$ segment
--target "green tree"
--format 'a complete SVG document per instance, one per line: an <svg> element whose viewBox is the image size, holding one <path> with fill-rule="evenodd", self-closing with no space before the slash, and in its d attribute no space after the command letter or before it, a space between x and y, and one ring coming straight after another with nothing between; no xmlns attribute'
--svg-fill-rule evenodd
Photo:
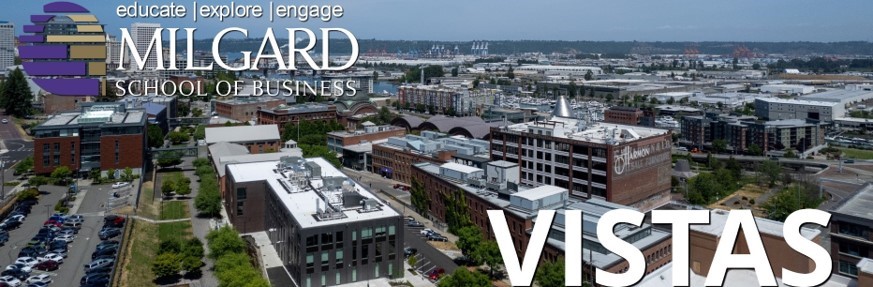
<svg viewBox="0 0 873 287"><path fill-rule="evenodd" d="M213 258L219 258L230 253L243 253L246 248L246 243L239 236L237 232L229 227L225 227L211 231L207 235L207 240L210 250L210 256Z"/></svg>
<svg viewBox="0 0 873 287"><path fill-rule="evenodd" d="M194 139L197 140L201 140L205 139L205 128L207 128L203 125L199 125L195 128L195 132L193 134Z"/></svg>
<svg viewBox="0 0 873 287"><path fill-rule="evenodd" d="M187 133L180 131L173 131L169 133L169 138L173 145L176 145L189 141L190 137Z"/></svg>
<svg viewBox="0 0 873 287"><path fill-rule="evenodd" d="M781 166L777 162L770 160L765 160L760 164L759 169L759 173L765 176L769 181L769 185L771 186L775 185L776 181L780 178L781 172Z"/></svg>
<svg viewBox="0 0 873 287"><path fill-rule="evenodd" d="M178 255L174 253L164 253L155 257L152 263L152 270L156 277L160 278L177 275L181 270L181 266Z"/></svg>
<svg viewBox="0 0 873 287"><path fill-rule="evenodd" d="M33 169L34 163L33 158L32 156L28 156L17 164L15 167L14 173L17 174L24 174L29 172Z"/></svg>
<svg viewBox="0 0 873 287"><path fill-rule="evenodd" d="M774 220L783 221L793 212L801 209L816 208L824 201L818 195L818 191L811 185L800 183L784 189L760 206L767 212L767 217Z"/></svg>
<svg viewBox="0 0 873 287"><path fill-rule="evenodd" d="M411 201L414 209L420 214L427 214L430 210L430 200L426 193L424 186L421 182L416 179L412 179L410 191Z"/></svg>
<svg viewBox="0 0 873 287"><path fill-rule="evenodd" d="M181 173L176 173L174 181L175 185L175 193L178 195L184 196L189 194L191 193L191 189L190 184L191 183L190 179L186 177Z"/></svg>
<svg viewBox="0 0 873 287"><path fill-rule="evenodd" d="M614 97L612 93L610 93L606 95L606 101L608 102L612 102L614 99Z"/></svg>
<svg viewBox="0 0 873 287"><path fill-rule="evenodd" d="M543 262L538 266L535 276L536 283L541 287L561 287L565 286L564 280L565 278L565 261L563 257L559 257L554 261L549 261L547 260Z"/></svg>
<svg viewBox="0 0 873 287"><path fill-rule="evenodd" d="M3 83L2 94L0 97L0 104L4 108L6 113L18 117L24 117L30 115L32 112L32 101L33 97L28 83L22 71L17 67Z"/></svg>
<svg viewBox="0 0 873 287"><path fill-rule="evenodd" d="M196 108L195 107L192 111L192 117L202 117L204 113L202 109Z"/></svg>
<svg viewBox="0 0 873 287"><path fill-rule="evenodd" d="M584 79L585 81L589 81L593 79L594 75L593 75L592 71L588 70L584 76Z"/></svg>
<svg viewBox="0 0 873 287"><path fill-rule="evenodd" d="M124 181L132 181L134 178L133 172L131 168L126 166L123 172L123 177L122 177Z"/></svg>
<svg viewBox="0 0 873 287"><path fill-rule="evenodd" d="M148 146L153 148L157 148L162 146L164 142L164 136L163 132L159 126L151 124L148 124L147 131Z"/></svg>
<svg viewBox="0 0 873 287"><path fill-rule="evenodd" d="M458 67L454 67L451 71L451 76L453 77L457 77L459 73L459 71Z"/></svg>
<svg viewBox="0 0 873 287"><path fill-rule="evenodd" d="M754 145L750 145L748 149L749 154L756 156L760 156L764 153L763 152L760 146Z"/></svg>
<svg viewBox="0 0 873 287"><path fill-rule="evenodd" d="M51 178L58 180L63 181L70 177L72 174L72 172L69 167L64 166L60 166L55 168L51 174Z"/></svg>
<svg viewBox="0 0 873 287"><path fill-rule="evenodd" d="M109 168L107 171L107 178L111 180L115 179L116 169L112 168Z"/></svg>
<svg viewBox="0 0 873 287"><path fill-rule="evenodd" d="M475 250L484 240L481 232L476 226L472 225L468 225L468 226L461 228L457 233L459 239L456 244L463 254L470 256Z"/></svg>
<svg viewBox="0 0 873 287"><path fill-rule="evenodd" d="M178 101L177 106L176 104L177 108L178 117L188 117L191 112L190 102L186 101Z"/></svg>
<svg viewBox="0 0 873 287"><path fill-rule="evenodd" d="M499 264L503 261L502 256L500 252L498 244L492 240L484 241L473 253L471 257L480 262L483 262L489 266L489 273L492 277L496 269L497 271Z"/></svg>
<svg viewBox="0 0 873 287"><path fill-rule="evenodd" d="M168 197L174 193L177 186L174 181L171 177L167 176L166 178L165 176L161 185L161 193L166 197Z"/></svg>
<svg viewBox="0 0 873 287"><path fill-rule="evenodd" d="M37 187L48 184L50 182L49 178L48 178L44 176L34 176L28 179L28 183L30 186Z"/></svg>
<svg viewBox="0 0 873 287"><path fill-rule="evenodd" d="M165 168L172 166L176 166L182 163L182 154L178 152L162 152L158 157L158 166Z"/></svg>
<svg viewBox="0 0 873 287"><path fill-rule="evenodd" d="M36 199L39 197L40 193L38 189L34 187L27 189L18 193L16 197L18 201L23 201L27 200Z"/></svg>
<svg viewBox="0 0 873 287"><path fill-rule="evenodd" d="M488 276L477 272L472 272L464 268L457 268L452 274L440 280L437 286L442 287L453 287L457 286L474 287L488 287L492 286Z"/></svg>

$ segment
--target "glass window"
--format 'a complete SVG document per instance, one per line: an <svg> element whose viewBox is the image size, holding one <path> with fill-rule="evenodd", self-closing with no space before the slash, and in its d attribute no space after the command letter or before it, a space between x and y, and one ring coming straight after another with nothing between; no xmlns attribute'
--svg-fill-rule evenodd
<svg viewBox="0 0 873 287"><path fill-rule="evenodd" d="M237 193L236 191L237 196L237 200L246 200L247 198L247 189L245 188L237 188Z"/></svg>

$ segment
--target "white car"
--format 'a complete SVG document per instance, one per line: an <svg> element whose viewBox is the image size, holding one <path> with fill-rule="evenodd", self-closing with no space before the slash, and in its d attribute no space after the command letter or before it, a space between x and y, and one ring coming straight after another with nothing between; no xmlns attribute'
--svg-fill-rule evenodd
<svg viewBox="0 0 873 287"><path fill-rule="evenodd" d="M22 264L28 267L32 267L38 263L40 262L38 260L31 257L21 257L17 259L14 264Z"/></svg>
<svg viewBox="0 0 873 287"><path fill-rule="evenodd" d="M20 270L28 274L32 272L32 268L22 264L17 265L15 264L11 264L6 267L5 270Z"/></svg>
<svg viewBox="0 0 873 287"><path fill-rule="evenodd" d="M9 123L8 122L8 120L6 119L2 119L2 123L5 124Z"/></svg>
<svg viewBox="0 0 873 287"><path fill-rule="evenodd" d="M51 283L53 278L49 275L44 273L42 274L36 275L29 277L26 281L27 284L38 283Z"/></svg>
<svg viewBox="0 0 873 287"><path fill-rule="evenodd" d="M54 239L56 241L62 241L67 243L71 243L75 238L75 236L73 235L67 234L69 235L63 235L59 236Z"/></svg>
<svg viewBox="0 0 873 287"><path fill-rule="evenodd" d="M130 183L128 182L117 182L113 184L112 187L114 189L125 187L130 185Z"/></svg>
<svg viewBox="0 0 873 287"><path fill-rule="evenodd" d="M4 276L0 277L0 282L6 283L8 285L12 287L16 287L21 286L22 282L18 279L14 277L10 276Z"/></svg>
<svg viewBox="0 0 873 287"><path fill-rule="evenodd" d="M434 231L428 228L421 230L420 233L421 236L427 236L434 232Z"/></svg>
<svg viewBox="0 0 873 287"><path fill-rule="evenodd" d="M39 258L39 262L50 261L54 261L60 264L63 263L64 258L62 255L54 253L49 253L43 256L44 257Z"/></svg>

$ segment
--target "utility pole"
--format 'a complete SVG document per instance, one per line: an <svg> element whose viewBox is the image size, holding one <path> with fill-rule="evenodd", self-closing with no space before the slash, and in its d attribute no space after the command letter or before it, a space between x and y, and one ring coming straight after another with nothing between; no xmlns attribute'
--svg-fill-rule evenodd
<svg viewBox="0 0 873 287"><path fill-rule="evenodd" d="M0 200L5 200L6 195L5 192L5 161L0 160L0 184L1 182L0 186Z"/></svg>

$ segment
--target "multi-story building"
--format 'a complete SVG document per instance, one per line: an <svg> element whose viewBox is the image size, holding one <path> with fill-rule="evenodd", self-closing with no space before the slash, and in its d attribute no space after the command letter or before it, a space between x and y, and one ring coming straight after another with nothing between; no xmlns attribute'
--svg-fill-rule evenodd
<svg viewBox="0 0 873 287"><path fill-rule="evenodd" d="M845 199L840 205L830 210L831 215L830 234L830 252L833 263L833 273L855 278L859 278L859 270L857 266L862 258L873 258L873 216L870 212L870 207L873 203L873 184L867 184L860 190L850 197Z"/></svg>
<svg viewBox="0 0 873 287"><path fill-rule="evenodd" d="M330 150L340 154L342 153L343 147L369 142L384 140L391 137L403 137L406 133L405 128L389 125L376 126L371 122L364 122L362 130L348 131L337 131L327 133L327 145Z"/></svg>
<svg viewBox="0 0 873 287"><path fill-rule="evenodd" d="M107 35L106 49L107 53L106 57L107 69L109 71L113 71L117 69L121 64L121 43L115 36ZM129 61L129 58L125 58L125 61Z"/></svg>
<svg viewBox="0 0 873 287"><path fill-rule="evenodd" d="M34 172L38 174L46 174L61 166L65 166L74 171L86 173L94 169L106 170L111 168L115 169L132 168L137 170L142 167L145 156L145 138L146 112L140 109L126 109L124 104L90 103L83 105L81 111L58 114L51 117L46 121L33 129L34 137Z"/></svg>
<svg viewBox="0 0 873 287"><path fill-rule="evenodd" d="M212 127L205 129L205 140L208 145L216 144L221 142L234 143L245 146L251 154L277 152L282 146L280 134L276 125L257 125L253 126Z"/></svg>
<svg viewBox="0 0 873 287"><path fill-rule="evenodd" d="M243 233L266 232L285 268L298 286L304 287L337 285L379 278L392 278L403 275L404 257L403 251L404 233L403 217L397 211L386 205L363 186L347 177L322 158L303 159L296 157L285 157L278 161L226 165L227 190L224 198L229 220L236 229Z"/></svg>
<svg viewBox="0 0 873 287"><path fill-rule="evenodd" d="M154 37L155 31L162 26L158 23L132 23L130 29L130 34L135 44L135 47L139 53L139 57L144 57L148 49L152 39ZM158 65L158 57L157 53L163 53L163 51L153 51L145 61L145 65L143 70L154 70ZM128 54L126 58L133 64L132 57ZM131 69L137 69L136 65L131 65Z"/></svg>
<svg viewBox="0 0 873 287"><path fill-rule="evenodd" d="M262 109L272 110L282 105L286 105L286 101L280 98L270 97L237 97L227 100L215 101L215 112L220 116L242 122L247 122L257 120L258 116L258 111Z"/></svg>
<svg viewBox="0 0 873 287"><path fill-rule="evenodd" d="M459 136L448 137L444 134L430 131L423 131L421 136L409 135L402 137L389 137L386 142L372 145L372 172L411 185L411 169L413 164L427 162L440 164L451 161L455 155L460 154L472 155L479 154L487 154L489 142L483 140L469 139Z"/></svg>
<svg viewBox="0 0 873 287"><path fill-rule="evenodd" d="M638 108L626 107L614 106L604 111L604 122L611 123L615 123L627 125L640 125L641 119L644 115L643 111Z"/></svg>
<svg viewBox="0 0 873 287"><path fill-rule="evenodd" d="M308 104L286 105L280 105L273 109L261 109L257 111L258 124L263 125L272 124L282 127L290 123L295 124L301 121L321 121L325 122L337 120L337 116L336 105L309 103Z"/></svg>
<svg viewBox="0 0 873 287"><path fill-rule="evenodd" d="M330 92L333 95L347 96L351 94L351 90L347 86L353 87L357 93L360 93L364 95L372 94L374 93L373 89L374 81L372 73L366 74L349 74L344 73L340 74L326 74L321 76L321 81L329 82ZM343 87L343 89L339 89L336 87Z"/></svg>
<svg viewBox="0 0 873 287"><path fill-rule="evenodd" d="M15 53L15 25L6 21L0 21L0 73L4 73L10 67L14 65Z"/></svg>
<svg viewBox="0 0 873 287"><path fill-rule="evenodd" d="M469 115L475 108L485 104L489 104L493 102L493 95L486 92L476 91L469 91L465 89L452 88L436 85L408 85L400 87L398 92L399 104L406 105L411 109L422 108L432 108L436 113L462 115Z"/></svg>
<svg viewBox="0 0 873 287"><path fill-rule="evenodd" d="M518 185L518 165L507 161L491 161L482 169L450 163L439 165L425 162L413 165L413 177L426 187L424 191L429 203L428 208L429 215L437 220L445 221L448 208L466 208L460 211L469 214L472 223L480 229L485 237L491 239L495 237L487 212L489 210L502 210L517 254L521 258L526 254L531 231L534 227L539 210L558 210L540 260L554 260L565 254L566 235L564 217L567 210L583 210L583 240L584 279L592 278L591 272L595 267L612 272L619 272L628 267L627 261L605 249L588 230L595 230L597 220L609 210L631 208L597 199L583 200L572 198L566 188L544 185L530 189ZM655 228L648 223L638 228L620 227L616 229L617 236L629 242L644 253L647 259L647 274L671 261L671 238L669 233ZM461 206L450 204L450 201L466 203Z"/></svg>
<svg viewBox="0 0 873 287"><path fill-rule="evenodd" d="M561 97L555 108L551 119L491 128L491 159L511 161L520 165L520 184L528 186L553 185L569 189L572 196L579 198L597 198L646 210L659 206L669 201L672 134L666 130L636 126L592 122L572 117L566 98Z"/></svg>
<svg viewBox="0 0 873 287"><path fill-rule="evenodd" d="M804 155L810 150L816 148L825 146L825 129L820 123L813 121L798 119L793 120L782 120L762 122L756 122L748 125L748 141L747 146L755 145L761 148L763 152L772 151L779 151L787 149L793 149L798 151Z"/></svg>
<svg viewBox="0 0 873 287"><path fill-rule="evenodd" d="M702 150L711 148L716 140L724 140L728 151L747 152L755 145L762 152L792 149L805 153L810 150L825 145L824 137L825 131L822 125L816 121L799 119L770 121L759 121L756 117L748 116L709 115L705 116L687 116L682 118L681 125L682 131L679 142L684 145Z"/></svg>
<svg viewBox="0 0 873 287"><path fill-rule="evenodd" d="M762 119L772 120L795 119L800 119L802 120L809 119L828 122L832 122L836 118L845 117L846 113L844 104L837 102L811 101L803 100L792 100L773 97L771 98L759 98L755 100L755 110L756 116Z"/></svg>

